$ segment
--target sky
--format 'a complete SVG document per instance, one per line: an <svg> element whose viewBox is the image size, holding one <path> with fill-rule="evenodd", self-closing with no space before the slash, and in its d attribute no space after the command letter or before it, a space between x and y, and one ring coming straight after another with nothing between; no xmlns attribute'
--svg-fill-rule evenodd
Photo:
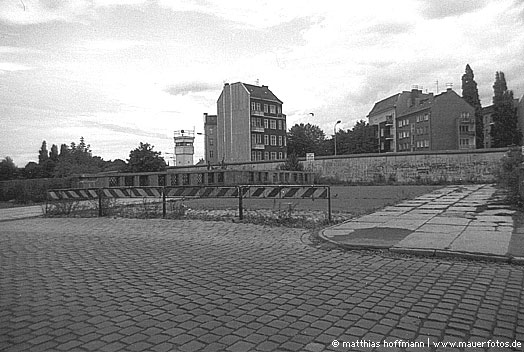
<svg viewBox="0 0 524 352"><path fill-rule="evenodd" d="M491 104L496 71L504 71L508 87L520 99L524 93L524 0L437 0L315 1L289 0L283 1L179 0L0 0L0 160L9 155L20 168L38 159L38 152L44 139L47 145L78 142L82 136L94 154L108 160L127 159L140 142L149 143L173 165L173 131L192 129L203 133L203 113L216 114L216 103L224 84L238 82L265 85L282 101L288 128L299 122L319 125L329 138L332 134L335 122L341 120L337 128L351 129L358 120L365 119L374 103L416 85L425 92L442 92L448 83L461 95L461 79L467 63L473 69L483 107ZM195 142L195 162L202 158L204 137L197 134Z"/></svg>

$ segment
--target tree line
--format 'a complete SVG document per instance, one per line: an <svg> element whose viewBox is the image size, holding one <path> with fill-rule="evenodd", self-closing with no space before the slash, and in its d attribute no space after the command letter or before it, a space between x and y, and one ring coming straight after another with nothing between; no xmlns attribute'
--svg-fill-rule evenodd
<svg viewBox="0 0 524 352"><path fill-rule="evenodd" d="M130 151L129 158L125 161L120 159L116 159L112 161L107 161L100 157L93 155L90 145L85 143L84 137L81 137L79 143L61 144L60 149L54 143L49 150L45 140L44 140L38 153L38 163L32 161L28 163L22 168L18 168L9 156L0 161L0 181L16 179L57 178L69 177L77 174L107 172L133 172L160 171L166 169L166 163L160 152L155 151L153 146L148 143L140 143L136 149Z"/></svg>

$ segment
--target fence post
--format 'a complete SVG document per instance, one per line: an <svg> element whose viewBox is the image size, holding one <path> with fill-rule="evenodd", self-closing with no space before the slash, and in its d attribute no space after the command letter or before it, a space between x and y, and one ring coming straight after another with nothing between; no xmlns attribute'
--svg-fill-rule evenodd
<svg viewBox="0 0 524 352"><path fill-rule="evenodd" d="M165 185L162 189L162 207L163 217L165 220L166 216L166 198Z"/></svg>
<svg viewBox="0 0 524 352"><path fill-rule="evenodd" d="M102 199L103 197L103 193L101 188L99 188L98 191L98 196L99 208L99 212L98 216L101 217L103 217L103 203Z"/></svg>
<svg viewBox="0 0 524 352"><path fill-rule="evenodd" d="M331 208L331 199L330 186L326 186L327 188L328 207L328 220L331 224L332 221Z"/></svg>
<svg viewBox="0 0 524 352"><path fill-rule="evenodd" d="M239 205L239 220L243 220L243 201L242 190L243 192L242 186L240 186L238 187Z"/></svg>

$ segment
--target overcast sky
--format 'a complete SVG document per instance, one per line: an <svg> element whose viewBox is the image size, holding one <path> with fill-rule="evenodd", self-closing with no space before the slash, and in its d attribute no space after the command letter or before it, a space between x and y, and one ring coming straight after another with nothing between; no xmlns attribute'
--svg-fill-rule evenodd
<svg viewBox="0 0 524 352"><path fill-rule="evenodd" d="M342 120L341 129L352 128L356 121L365 118L375 102L416 85L430 92L443 91L448 83L461 95L461 77L468 62L474 71L483 107L491 104L495 71L503 71L510 89L520 98L524 93L524 0L429 0L325 1L131 0L0 0L0 118L1 124L0 159L10 155L19 167L36 160L42 141L46 140L49 145L76 142L83 136L95 154L106 159L127 159L130 151L141 142L149 142L168 159L173 150L173 130L196 128L197 132L203 132L203 113L216 114L216 103L224 83L242 82L267 86L284 102L283 111L288 116L288 127L300 122L317 124L330 136L336 120ZM203 136L197 136L195 162L203 155Z"/></svg>

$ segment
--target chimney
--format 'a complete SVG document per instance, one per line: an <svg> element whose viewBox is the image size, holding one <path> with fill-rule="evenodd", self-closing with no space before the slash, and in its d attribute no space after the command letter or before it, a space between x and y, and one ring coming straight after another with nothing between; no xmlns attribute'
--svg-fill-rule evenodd
<svg viewBox="0 0 524 352"><path fill-rule="evenodd" d="M452 90L453 86L453 83L446 83L446 89L448 92Z"/></svg>

